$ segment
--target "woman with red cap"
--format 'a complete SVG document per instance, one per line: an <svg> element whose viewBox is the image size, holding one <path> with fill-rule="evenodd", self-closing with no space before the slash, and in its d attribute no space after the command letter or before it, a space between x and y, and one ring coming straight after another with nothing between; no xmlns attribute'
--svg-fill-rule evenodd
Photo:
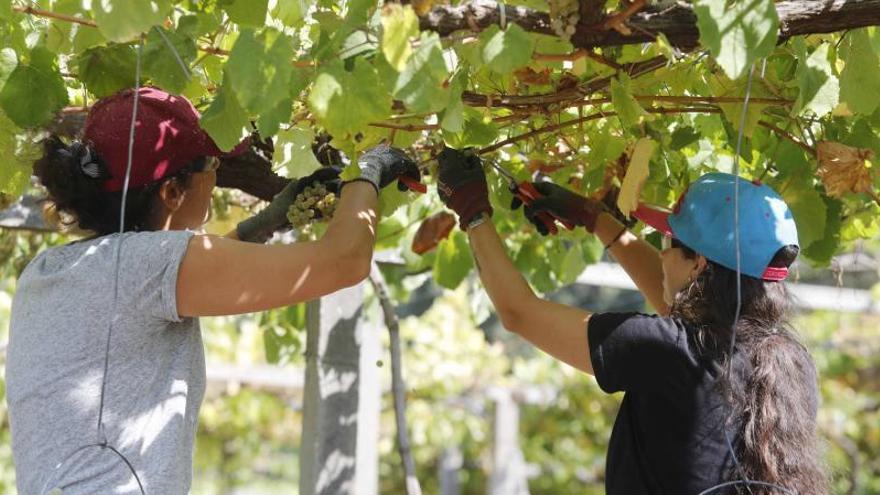
<svg viewBox="0 0 880 495"><path fill-rule="evenodd" d="M6 376L14 459L19 492L25 494L62 493L69 494L120 493L184 494L189 492L196 425L205 387L204 351L197 317L255 312L307 301L357 283L368 275L376 231L377 192L403 175L419 180L417 165L400 151L383 146L365 153L359 161L360 178L341 184L336 170L324 168L287 186L266 208L225 237L197 234L209 217L220 149L199 126L199 114L188 100L153 88L125 91L97 102L89 112L82 141L67 144L53 136L45 142L45 154L35 165L35 173L47 190L49 202L66 221L95 236L44 251L29 264L19 279L12 309ZM261 245L273 232L289 225L285 215L294 198L307 186L320 182L341 193L336 211L321 240L284 245Z"/></svg>
<svg viewBox="0 0 880 495"><path fill-rule="evenodd" d="M788 322L789 297L782 281L798 252L797 231L789 208L771 188L722 173L704 174L684 193L672 214L642 205L635 215L665 235L662 252L631 233L598 203L550 183L533 184L543 196L525 208L526 217L546 236L547 230L541 217L551 216L583 227L598 237L660 315L632 313L594 313L538 298L512 263L492 223L485 175L478 157L448 148L439 157L438 191L445 204L458 213L462 228L467 231L481 279L504 326L558 359L593 376L606 393L625 392L609 443L605 480L608 495L624 494L783 493L806 495L828 493L818 448L816 419L819 400L816 371L810 355L797 340Z"/></svg>

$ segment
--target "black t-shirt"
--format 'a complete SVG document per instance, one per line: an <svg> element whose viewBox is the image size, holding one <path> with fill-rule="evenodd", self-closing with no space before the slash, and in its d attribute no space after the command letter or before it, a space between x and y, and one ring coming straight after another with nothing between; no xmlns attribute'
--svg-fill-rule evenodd
<svg viewBox="0 0 880 495"><path fill-rule="evenodd" d="M692 333L677 319L633 313L603 313L592 315L587 326L592 364L599 386L607 393L625 391L624 397L610 438L606 467L606 493L631 495L648 494L693 495L730 478L733 466L723 429L729 409L718 390L713 365L701 360L696 352ZM738 355L734 360L737 376L743 367ZM737 438L733 424L729 429L733 443Z"/></svg>

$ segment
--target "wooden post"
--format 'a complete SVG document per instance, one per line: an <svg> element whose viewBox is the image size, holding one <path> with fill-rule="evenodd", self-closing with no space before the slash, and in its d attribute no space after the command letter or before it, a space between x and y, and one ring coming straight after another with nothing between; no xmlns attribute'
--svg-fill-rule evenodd
<svg viewBox="0 0 880 495"><path fill-rule="evenodd" d="M308 303L307 314L306 371L304 397L302 445L300 451L300 494L305 495L376 495L378 483L378 458L379 382L376 369L379 349L377 331L364 323L362 316L363 288L361 284Z"/></svg>
<svg viewBox="0 0 880 495"><path fill-rule="evenodd" d="M527 467L519 443L519 406L509 389L494 389L491 395L495 404L493 432L492 470L489 482L489 495L528 495Z"/></svg>

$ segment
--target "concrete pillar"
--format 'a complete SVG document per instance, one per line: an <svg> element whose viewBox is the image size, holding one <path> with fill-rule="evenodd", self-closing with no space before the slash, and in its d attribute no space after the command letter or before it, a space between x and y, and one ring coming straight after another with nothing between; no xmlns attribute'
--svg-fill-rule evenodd
<svg viewBox="0 0 880 495"><path fill-rule="evenodd" d="M377 362L379 354L378 331L364 321L362 309L364 285L359 284L307 304L307 333L302 445L300 451L300 494L305 495L376 495L378 483L378 432L380 396Z"/></svg>

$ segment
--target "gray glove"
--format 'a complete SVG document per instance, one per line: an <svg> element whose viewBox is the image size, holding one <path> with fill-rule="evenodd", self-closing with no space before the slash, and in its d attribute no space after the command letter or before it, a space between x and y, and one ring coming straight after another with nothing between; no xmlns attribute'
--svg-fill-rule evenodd
<svg viewBox="0 0 880 495"><path fill-rule="evenodd" d="M255 215L239 223L236 229L239 240L248 242L263 243L271 237L274 232L290 226L287 216L287 212L299 194L307 187L315 183L322 183L326 185L328 190L338 194L339 190L339 179L340 169L332 167L322 167L310 175L290 182L273 199L268 206Z"/></svg>
<svg viewBox="0 0 880 495"><path fill-rule="evenodd" d="M361 174L357 179L371 183L378 191L402 176L406 176L418 183L421 177L417 164L402 151L383 144L370 149L361 156L358 163ZM408 187L402 182L398 182L398 190L407 191Z"/></svg>

